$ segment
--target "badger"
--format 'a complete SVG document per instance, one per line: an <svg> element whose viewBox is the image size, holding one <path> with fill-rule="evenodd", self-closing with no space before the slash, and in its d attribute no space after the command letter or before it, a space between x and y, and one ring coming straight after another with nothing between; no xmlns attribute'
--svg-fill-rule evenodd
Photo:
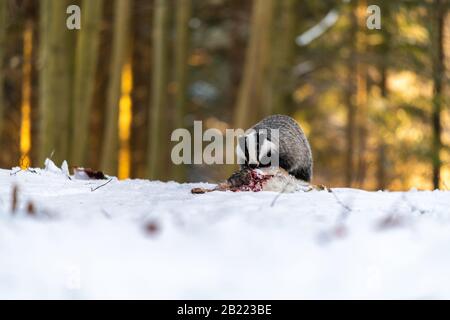
<svg viewBox="0 0 450 320"><path fill-rule="evenodd" d="M245 135L240 137L237 148L237 153L238 163L241 164L241 171L249 169L262 168L273 166L273 162L267 160L276 158L278 166L296 178L306 182L311 182L313 173L313 159L311 149L308 141L302 129L293 118L285 115L272 115L265 118L246 131Z"/></svg>
<svg viewBox="0 0 450 320"><path fill-rule="evenodd" d="M190 191L194 194L199 194L216 191L251 191L255 192L262 191L289 192L319 190L330 190L322 185L315 186L310 184L313 173L313 158L309 143L303 131L293 118L283 115L273 115L264 119L245 132L238 140L237 153L238 163L242 165L239 170L235 172L224 182L211 189L195 188ZM276 163L274 166L274 158Z"/></svg>

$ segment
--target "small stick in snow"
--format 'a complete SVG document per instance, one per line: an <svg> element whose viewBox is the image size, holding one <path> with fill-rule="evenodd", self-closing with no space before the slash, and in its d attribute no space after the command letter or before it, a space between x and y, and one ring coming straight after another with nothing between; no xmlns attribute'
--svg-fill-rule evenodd
<svg viewBox="0 0 450 320"><path fill-rule="evenodd" d="M352 208L343 202L331 188L330 187L329 192L332 193L336 200L339 205L344 209L342 213L341 219L344 220L345 220L348 215L352 212Z"/></svg>
<svg viewBox="0 0 450 320"><path fill-rule="evenodd" d="M21 169L19 169L15 171L10 173L10 176L14 176L18 174L20 172L24 170Z"/></svg>
<svg viewBox="0 0 450 320"><path fill-rule="evenodd" d="M101 185L94 188L91 188L91 192L93 192L109 184L113 179L112 178L110 179L105 183Z"/></svg>
<svg viewBox="0 0 450 320"><path fill-rule="evenodd" d="M16 211L18 206L18 187L16 184L14 187L13 185L12 196L12 204L11 208L13 215Z"/></svg>

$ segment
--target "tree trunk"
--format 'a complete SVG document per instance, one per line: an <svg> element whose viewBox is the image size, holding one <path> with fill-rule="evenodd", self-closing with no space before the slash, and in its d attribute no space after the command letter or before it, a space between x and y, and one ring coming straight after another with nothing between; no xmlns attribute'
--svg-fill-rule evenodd
<svg viewBox="0 0 450 320"><path fill-rule="evenodd" d="M40 104L41 112L40 143L41 143L39 160L42 162L54 153L54 160L61 161L68 156L68 150L70 131L69 118L70 120L71 92L73 59L73 49L72 45L73 35L66 27L66 10L69 4L68 0L53 1L51 0L42 0L40 4L41 6L41 25L40 36L41 40L40 61Z"/></svg>
<svg viewBox="0 0 450 320"><path fill-rule="evenodd" d="M366 31L366 15L367 5L365 0L359 0L356 10L358 24L356 41L357 51L357 63L356 70L357 74L356 91L357 119L358 143L357 176L358 185L361 189L364 187L367 165L366 153L367 133L367 119L368 115L367 104L367 66L364 60L366 48L365 29Z"/></svg>
<svg viewBox="0 0 450 320"><path fill-rule="evenodd" d="M6 38L7 22L7 7L8 1L0 1L0 146L2 145L3 131L3 127L5 104L4 90L5 70L4 71L5 66L4 62L5 56Z"/></svg>
<svg viewBox="0 0 450 320"><path fill-rule="evenodd" d="M384 137L380 134L378 134L378 156L377 163L378 161L377 172L377 190L384 190L386 187L386 164L387 160L386 153L386 142L384 141ZM382 65L381 68L381 78L380 87L381 95L383 99L383 103L386 103L388 94L387 87L387 65ZM382 51L382 55L385 59L387 57L388 53L387 47ZM382 131L380 127L379 133ZM382 64L384 64L385 62L383 60ZM385 47L387 44L385 42Z"/></svg>
<svg viewBox="0 0 450 320"><path fill-rule="evenodd" d="M51 0L41 0L40 5L40 11L39 52L39 64L38 68L39 72L39 117L40 121L39 126L39 141L40 145L39 149L38 158L39 163L42 165L46 158L51 156L55 143L54 113L50 105L50 100L51 94L50 90L51 86L49 60L50 42L49 44L50 37L49 33L50 29L51 7Z"/></svg>
<svg viewBox="0 0 450 320"><path fill-rule="evenodd" d="M23 51L22 78L21 117L20 140L20 148L21 154L20 165L23 169L27 169L31 164L30 156L31 146L31 96L32 64L33 42L33 24L32 20L25 21L25 26L23 34Z"/></svg>
<svg viewBox="0 0 450 320"><path fill-rule="evenodd" d="M389 109L388 100L388 89L387 85L388 77L388 70L390 63L390 58L391 54L390 52L392 39L390 30L387 26L380 31L383 38L382 44L378 48L377 53L378 65L381 75L379 86L381 92L382 102ZM377 174L376 172L377 180L377 190L385 190L387 187L388 176L387 167L387 142L383 133L385 129L385 123L383 123L383 127L378 128L377 139L378 137L378 141ZM392 19L390 4L388 3L383 3L381 7L385 20Z"/></svg>
<svg viewBox="0 0 450 320"><path fill-rule="evenodd" d="M357 19L353 7L350 7L349 17L350 21L349 39L350 53L347 63L347 85L345 95L345 103L347 108L346 141L346 152L344 168L345 166L345 182L347 187L353 186L354 172L355 130L356 126L355 121L355 114L356 110L354 98L355 92L355 83L356 65L355 60L357 54L355 44L356 37Z"/></svg>
<svg viewBox="0 0 450 320"><path fill-rule="evenodd" d="M107 91L106 112L106 118L105 131L103 139L103 145L101 166L103 170L109 174L117 175L118 151L118 123L119 103L121 91L121 76L127 53L129 41L129 24L131 8L131 1L127 0L116 0L115 5L115 12L113 36L112 51L112 58L110 68L109 82Z"/></svg>
<svg viewBox="0 0 450 320"><path fill-rule="evenodd" d="M175 71L176 95L175 99L176 117L176 121L175 128L181 128L185 127L184 119L186 104L186 96L187 76L188 66L187 62L189 46L189 27L188 25L191 14L192 6L191 0L177 0L176 4L177 8L176 21L176 37L175 60ZM179 182L184 181L186 177L185 166L183 165L179 165L174 167L174 178Z"/></svg>
<svg viewBox="0 0 450 320"><path fill-rule="evenodd" d="M441 132L442 132L441 116L442 108L442 99L443 77L445 72L444 67L444 23L447 7L445 0L435 0L434 5L434 11L433 20L435 24L433 35L434 40L433 65L433 95L432 122L433 135L432 154L432 159L433 173L432 177L434 189L440 189L440 179L441 181L440 173L442 162L440 156L440 152L442 148Z"/></svg>
<svg viewBox="0 0 450 320"><path fill-rule="evenodd" d="M283 0L278 3L280 10L279 26L275 29L276 34L273 34L273 81L272 85L273 89L273 96L272 109L277 113L286 114L290 108L286 108L290 100L291 78L291 69L293 62L295 43L296 10L297 0Z"/></svg>
<svg viewBox="0 0 450 320"><path fill-rule="evenodd" d="M100 32L100 25L102 17L102 12L103 0L83 0L82 7L82 27L78 34L75 62L75 76L74 85L72 137L71 152L72 165L85 166L88 137L89 125L89 119L92 117L90 112L94 91L99 50Z"/></svg>
<svg viewBox="0 0 450 320"><path fill-rule="evenodd" d="M164 112L166 108L167 74L167 38L168 32L167 28L168 24L168 4L167 0L156 0L155 4L154 13L153 40L153 68L151 106L149 123L150 125L149 129L148 166L148 174L150 179L157 179L162 177L164 165L163 160L166 155L168 141L166 136L166 115Z"/></svg>
<svg viewBox="0 0 450 320"><path fill-rule="evenodd" d="M271 113L272 107L272 92L270 84L269 70L270 64L270 33L272 22L273 0L255 0L253 4L250 31L251 36L249 40L249 44L246 50L245 65L238 96L237 104L235 108L235 114L234 121L236 128L241 128L246 129L261 116Z"/></svg>
<svg viewBox="0 0 450 320"><path fill-rule="evenodd" d="M270 115L273 111L274 88L273 84L274 78L273 59L272 40L273 36L272 29L273 24L274 0L259 0L261 8L261 16L259 26L263 31L259 33L260 37L259 52L259 72L262 74L256 78L256 89L258 91L260 109L258 113L258 120Z"/></svg>

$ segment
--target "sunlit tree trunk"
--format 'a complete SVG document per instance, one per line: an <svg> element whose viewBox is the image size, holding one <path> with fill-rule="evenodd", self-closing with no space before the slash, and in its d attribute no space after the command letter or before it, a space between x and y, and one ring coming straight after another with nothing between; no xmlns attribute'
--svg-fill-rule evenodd
<svg viewBox="0 0 450 320"><path fill-rule="evenodd" d="M4 89L4 67L5 67L4 63L5 55L6 40L7 18L7 1L0 1L0 146L2 145L3 131L4 112L5 108Z"/></svg>
<svg viewBox="0 0 450 320"><path fill-rule="evenodd" d="M54 152L53 159L57 161L61 161L68 156L69 134L70 136L69 115L72 98L71 94L73 55L72 36L71 31L66 28L66 10L69 4L68 0L53 1L51 0L42 0L40 3L41 16L40 39L40 114L41 118L40 129L40 154L39 159L42 163L46 157L50 157Z"/></svg>
<svg viewBox="0 0 450 320"><path fill-rule="evenodd" d="M103 0L83 0L82 5L82 27L78 34L75 61L75 78L74 82L73 115L71 153L72 164L81 166L85 164L89 126L89 119L91 118L90 109L92 102L96 76L96 71L99 51L100 31L100 24L102 17L102 12Z"/></svg>
<svg viewBox="0 0 450 320"><path fill-rule="evenodd" d="M166 122L166 114L167 68L167 61L168 9L168 0L156 0L155 4L154 13L153 40L153 71L151 96L149 129L148 166L148 174L150 179L155 179L162 178L165 164L163 162L166 156L168 141L168 137L165 136L167 127Z"/></svg>
<svg viewBox="0 0 450 320"><path fill-rule="evenodd" d="M31 160L30 155L32 139L31 138L31 94L32 90L31 86L32 74L32 64L33 42L33 22L31 19L25 22L25 26L23 32L23 54L22 73L21 104L21 122L19 140L20 138L20 150L21 154L20 165L22 169L28 168L31 164Z"/></svg>
<svg viewBox="0 0 450 320"><path fill-rule="evenodd" d="M434 24L433 29L433 41L434 45L433 56L433 98L432 121L433 136L432 153L433 174L432 175L433 185L435 189L439 188L441 179L440 174L442 162L441 159L440 154L442 147L442 142L441 138L442 128L441 120L443 91L443 78L445 73L444 62L444 25L447 8L447 2L444 0L435 0L433 10L434 10L433 19Z"/></svg>
<svg viewBox="0 0 450 320"><path fill-rule="evenodd" d="M107 92L106 111L106 117L105 130L103 140L103 145L101 166L104 171L109 174L117 174L118 152L118 121L119 103L121 91L121 76L123 67L127 57L129 41L129 24L131 8L131 1L127 0L115 0L115 11L113 36L112 51L112 56L110 68L109 81Z"/></svg>
<svg viewBox="0 0 450 320"><path fill-rule="evenodd" d="M189 27L188 25L191 14L192 0L176 0L176 35L175 58L175 72L176 94L175 100L176 116L175 128L182 128L185 126L184 121L186 102L186 93L187 79L188 63L187 63L189 44ZM175 167L174 174L174 178L180 181L185 181L185 166L179 165Z"/></svg>
<svg viewBox="0 0 450 320"><path fill-rule="evenodd" d="M272 109L272 91L269 74L270 61L271 55L270 51L271 35L270 31L273 19L273 8L274 2L271 0L255 0L253 5L250 29L250 37L248 46L246 50L245 64L238 96L237 103L235 108L234 123L237 128L247 128L260 117L271 113Z"/></svg>

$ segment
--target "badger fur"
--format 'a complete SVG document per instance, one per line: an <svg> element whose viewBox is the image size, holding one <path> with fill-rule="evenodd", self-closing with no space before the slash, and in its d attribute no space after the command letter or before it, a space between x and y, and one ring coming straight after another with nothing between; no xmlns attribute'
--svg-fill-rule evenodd
<svg viewBox="0 0 450 320"><path fill-rule="evenodd" d="M311 181L313 173L313 161L311 149L308 141L302 129L293 118L285 115L272 115L264 119L248 130L244 136L240 138L239 144L243 146L244 152L238 152L238 159L241 164L241 169L250 168L258 168L271 166L263 161L264 158L270 157L272 152L277 152L278 156L278 165L296 178L307 182ZM267 141L271 142L272 138L271 129L278 129L278 145L268 145ZM252 152L257 155L256 161L250 161ZM249 143L250 140L255 138L256 133L256 143ZM260 134L262 132L265 139L262 140Z"/></svg>

